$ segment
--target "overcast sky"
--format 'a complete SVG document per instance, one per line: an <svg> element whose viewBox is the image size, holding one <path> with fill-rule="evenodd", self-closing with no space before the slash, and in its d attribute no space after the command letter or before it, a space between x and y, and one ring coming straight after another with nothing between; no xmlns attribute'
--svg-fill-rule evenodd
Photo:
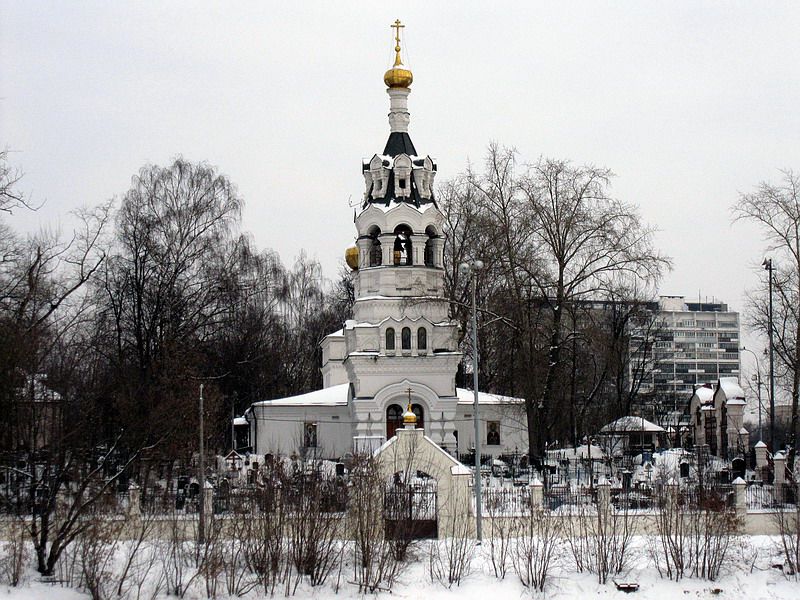
<svg viewBox="0 0 800 600"><path fill-rule="evenodd" d="M656 244L675 261L660 293L722 299L737 311L763 257L763 242L753 226L731 224L730 205L762 180L778 181L780 168L800 168L800 4L796 2L517 2L314 2L294 3L118 2L0 2L0 144L12 150L12 162L26 172L21 188L44 206L38 213L13 217L17 227L69 226L68 212L79 205L94 205L128 190L132 175L145 163L167 164L175 156L212 163L235 182L246 203L243 224L260 247L275 248L287 264L303 249L320 260L328 277L335 276L344 248L354 241L351 207L363 192L360 160L382 150L388 133L388 100L381 77L392 61L392 21L399 17L406 25L403 44L414 79L410 98L411 134L418 152L438 158L440 182L463 171L468 162L481 163L490 140L517 148L524 162L547 156L608 167L616 173L612 193L639 206L644 219L660 229Z"/></svg>

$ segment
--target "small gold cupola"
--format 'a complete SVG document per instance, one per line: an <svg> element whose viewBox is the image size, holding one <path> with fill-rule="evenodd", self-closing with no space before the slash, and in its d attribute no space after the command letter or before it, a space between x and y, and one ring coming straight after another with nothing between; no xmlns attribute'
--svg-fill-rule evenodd
<svg viewBox="0 0 800 600"><path fill-rule="evenodd" d="M346 263L350 269L354 271L359 269L359 250L357 246L349 246L345 251L345 259Z"/></svg>
<svg viewBox="0 0 800 600"><path fill-rule="evenodd" d="M410 401L407 406L406 410L403 414L403 422L406 427L412 429L416 427L417 421L417 416L413 411Z"/></svg>
<svg viewBox="0 0 800 600"><path fill-rule="evenodd" d="M388 88L409 88L413 80L412 72L408 69L404 68L401 57L400 34L400 29L405 27L398 18L391 27L396 30L395 39L396 43L395 50L395 59L393 67L386 71L384 75L384 81Z"/></svg>
<svg viewBox="0 0 800 600"><path fill-rule="evenodd" d="M402 416L403 422L406 429L415 429L417 422L417 416L413 411L411 397L411 388L409 387L406 391L408 395L408 401L406 410Z"/></svg>

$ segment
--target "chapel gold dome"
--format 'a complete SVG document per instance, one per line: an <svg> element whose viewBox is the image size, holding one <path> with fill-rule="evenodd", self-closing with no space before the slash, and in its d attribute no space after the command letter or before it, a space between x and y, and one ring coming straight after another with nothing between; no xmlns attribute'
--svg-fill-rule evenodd
<svg viewBox="0 0 800 600"><path fill-rule="evenodd" d="M400 30L405 27L398 18L391 27L395 30L395 58L393 66L384 73L384 83L390 88L408 88L414 79L411 71L403 66L401 55L401 49Z"/></svg>
<svg viewBox="0 0 800 600"><path fill-rule="evenodd" d="M417 422L417 416L413 411L411 405L409 404L406 410L403 414L403 423L406 425L415 425Z"/></svg>
<svg viewBox="0 0 800 600"><path fill-rule="evenodd" d="M358 270L359 266L359 249L355 246L349 246L345 251L345 259L348 266L353 270Z"/></svg>
<svg viewBox="0 0 800 600"><path fill-rule="evenodd" d="M388 69L384 75L384 81L388 88L408 88L413 81L413 76L412 72L401 65L398 65Z"/></svg>

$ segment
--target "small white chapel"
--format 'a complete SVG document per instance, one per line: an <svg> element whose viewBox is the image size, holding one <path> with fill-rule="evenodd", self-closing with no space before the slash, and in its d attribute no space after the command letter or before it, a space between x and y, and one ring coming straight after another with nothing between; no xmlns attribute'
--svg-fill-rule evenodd
<svg viewBox="0 0 800 600"><path fill-rule="evenodd" d="M363 162L364 194L356 220L356 244L345 252L356 293L351 319L321 341L323 389L294 397L266 400L252 404L245 414L253 454L311 452L318 458L339 459L351 453L374 451L403 427L403 414L409 405L426 437L456 457L474 450L473 391L455 388L455 375L462 357L458 344L458 324L449 318L448 301L444 294L443 219L433 191L438 164L428 155L418 153L409 134L410 115L407 104L413 77L401 59L400 30L403 26L396 21L395 64L383 75L389 98L389 137L382 152ZM527 433L522 400L479 393L479 432L482 455L496 455L528 452Z"/></svg>

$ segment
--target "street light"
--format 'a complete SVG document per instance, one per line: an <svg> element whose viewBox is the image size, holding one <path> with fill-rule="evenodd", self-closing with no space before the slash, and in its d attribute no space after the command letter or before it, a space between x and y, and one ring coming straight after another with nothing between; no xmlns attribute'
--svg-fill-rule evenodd
<svg viewBox="0 0 800 600"><path fill-rule="evenodd" d="M773 314L773 263L771 258L765 258L762 265L768 272L769 282L769 312L768 317L769 329L768 333L769 343L770 373L770 395L769 399L770 405L770 445L773 452L775 452L775 434L774 430L775 418L775 397L774 374Z"/></svg>
<svg viewBox="0 0 800 600"><path fill-rule="evenodd" d="M739 351L748 352L754 356L757 370L756 376L757 386L757 397L758 405L757 409L758 415L758 441L762 441L762 417L761 415L762 407L761 388L762 384L760 374L760 364L757 356L755 352L743 346Z"/></svg>
<svg viewBox="0 0 800 600"><path fill-rule="evenodd" d="M479 416L478 367L479 363L477 339L476 278L476 273L484 268L484 263L477 259L472 259L459 265L459 270L461 274L469 276L471 287L472 311L472 334L473 356L472 364L473 374L474 405L473 409L474 417L475 451L475 474L474 485L476 497L476 535L478 544L482 539L482 513L481 474L480 470L481 462Z"/></svg>

